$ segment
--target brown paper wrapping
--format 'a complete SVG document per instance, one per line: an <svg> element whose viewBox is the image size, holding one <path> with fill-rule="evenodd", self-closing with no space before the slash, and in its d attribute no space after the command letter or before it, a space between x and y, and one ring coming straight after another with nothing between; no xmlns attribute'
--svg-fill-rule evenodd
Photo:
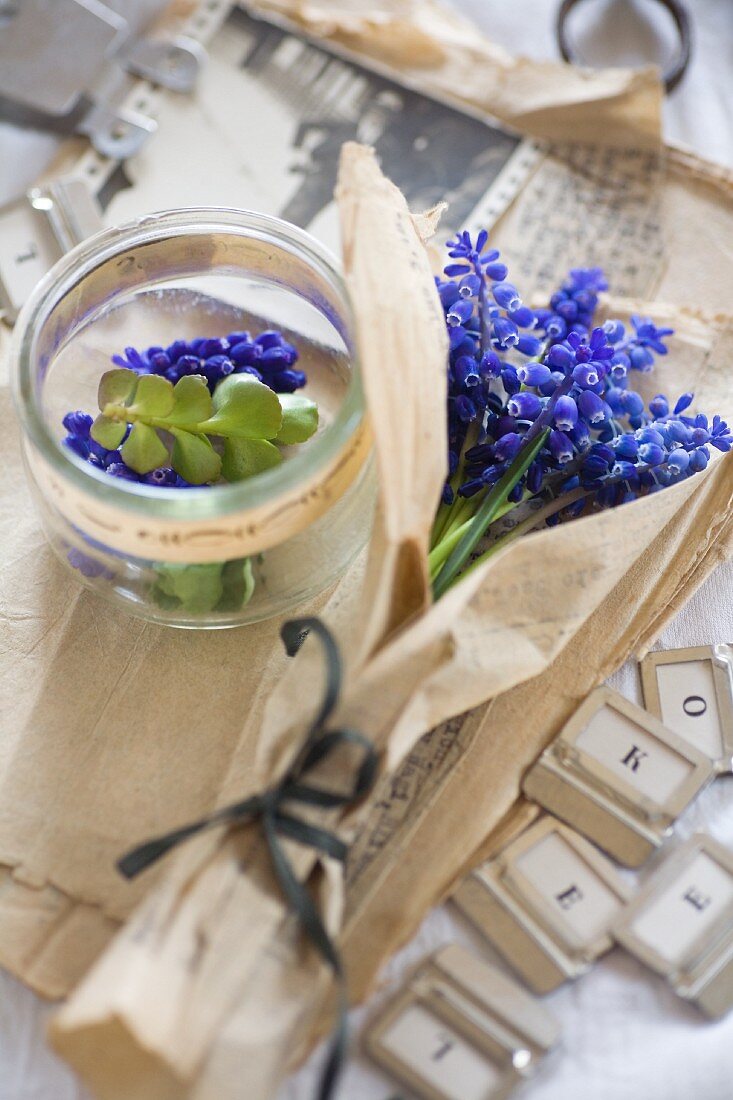
<svg viewBox="0 0 733 1100"><path fill-rule="evenodd" d="M356 310L357 336L368 408L375 411L372 419L379 484L383 486L370 553L359 629L361 654L366 655L411 616L426 610L430 597L427 557L429 535L444 480L444 458L447 442L444 416L447 382L442 368L449 349L444 319L433 292L430 264L422 239L432 235L440 211L429 213L420 219L412 219L402 196L382 174L372 152L351 142L344 147L337 196L341 208L344 263L348 286L353 302L370 301L374 312L364 319ZM364 247L364 242L378 236L394 259L386 279L382 255ZM378 317L388 338L376 341L368 329ZM410 288L410 310L405 310L397 286ZM414 348L425 347L426 360L415 359Z"/></svg>

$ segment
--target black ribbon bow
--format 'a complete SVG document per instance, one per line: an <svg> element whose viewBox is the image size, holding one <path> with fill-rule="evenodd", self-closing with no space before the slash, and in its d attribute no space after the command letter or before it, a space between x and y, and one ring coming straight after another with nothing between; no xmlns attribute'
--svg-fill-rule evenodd
<svg viewBox="0 0 733 1100"><path fill-rule="evenodd" d="M323 729L338 703L342 677L342 665L338 647L329 629L316 617L284 622L281 633L286 649L291 654L296 651L306 632L313 632L322 644L326 661L326 685L322 705L308 732L303 748L281 782L264 792L219 810L204 818L136 847L118 861L118 869L126 878L133 878L179 844L202 831L221 825L242 825L260 819L276 876L287 902L299 919L305 933L334 973L338 984L338 1015L318 1093L318 1100L331 1100L345 1057L348 1038L347 1021L348 999L347 982L339 952L329 935L308 889L296 876L279 838L286 838L311 847L341 861L345 860L348 848L338 836L294 815L285 808L289 802L328 809L345 807L363 797L372 787L376 777L378 756L371 742L360 733L347 729ZM334 751L347 743L365 750L351 790L344 793L310 786L304 777Z"/></svg>

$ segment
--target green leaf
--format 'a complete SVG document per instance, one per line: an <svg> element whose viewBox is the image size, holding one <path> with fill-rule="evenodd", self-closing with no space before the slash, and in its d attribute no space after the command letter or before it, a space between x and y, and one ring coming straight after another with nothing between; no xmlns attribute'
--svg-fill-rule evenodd
<svg viewBox="0 0 733 1100"><path fill-rule="evenodd" d="M121 449L121 455L124 462L135 471L140 474L148 473L168 463L168 450L159 437L155 429L138 421L133 426L130 434Z"/></svg>
<svg viewBox="0 0 733 1100"><path fill-rule="evenodd" d="M242 606L246 605L251 599L254 593L256 584L254 576L251 558L246 558L242 563L242 572L244 584L241 603Z"/></svg>
<svg viewBox="0 0 733 1100"><path fill-rule="evenodd" d="M221 459L208 439L204 436L185 431L181 429L171 428L174 439L172 455L172 464L175 471L186 480L195 485L200 485L215 481L219 478L222 466Z"/></svg>
<svg viewBox="0 0 733 1100"><path fill-rule="evenodd" d="M283 444L295 444L307 441L316 431L319 420L318 408L315 402L301 395L295 394L280 394L279 398L283 415L282 425L276 439Z"/></svg>
<svg viewBox="0 0 733 1100"><path fill-rule="evenodd" d="M200 426L202 431L226 437L250 439L274 439L282 425L282 412L278 395L250 374L231 375L217 385L213 398L214 416Z"/></svg>
<svg viewBox="0 0 733 1100"><path fill-rule="evenodd" d="M225 563L222 576L224 590L222 598L218 605L218 610L225 611L235 611L240 609L250 601L255 589L255 582L251 558L229 560Z"/></svg>
<svg viewBox="0 0 733 1100"><path fill-rule="evenodd" d="M183 426L190 424L198 424L209 419L212 415L213 407L212 399L205 378L200 375L183 376L176 384L173 390L174 402L169 418L171 424Z"/></svg>
<svg viewBox="0 0 733 1100"><path fill-rule="evenodd" d="M150 418L164 418L168 416L174 406L174 395L172 382L158 375L143 375L139 380L134 397L134 403L130 407L131 412L140 416Z"/></svg>
<svg viewBox="0 0 733 1100"><path fill-rule="evenodd" d="M280 464L283 460L280 452L275 445L263 439L243 439L237 438L225 440L222 468L222 474L230 482L246 479Z"/></svg>
<svg viewBox="0 0 733 1100"><path fill-rule="evenodd" d="M98 401L99 407L102 411L110 404L114 405L127 404L131 401L135 393L140 377L136 372L125 368L118 368L106 372L102 375L98 390Z"/></svg>
<svg viewBox="0 0 733 1100"><path fill-rule="evenodd" d="M160 563L154 567L158 578L157 585L158 595L164 597L158 601L164 605L171 599L177 600L181 609L193 613L201 613L213 610L220 601L224 591L222 575L225 563L184 564Z"/></svg>
<svg viewBox="0 0 733 1100"><path fill-rule="evenodd" d="M94 422L90 430L91 438L102 446L110 450L116 450L121 444L127 429L127 424L123 421L115 420L100 414Z"/></svg>
<svg viewBox="0 0 733 1100"><path fill-rule="evenodd" d="M433 583L433 596L435 600L439 599L450 586L468 560L485 533L488 527L494 520L506 501L508 495L524 474L545 443L549 434L549 429L544 428L534 440L522 446L506 471L481 502L470 524L458 543L452 551Z"/></svg>

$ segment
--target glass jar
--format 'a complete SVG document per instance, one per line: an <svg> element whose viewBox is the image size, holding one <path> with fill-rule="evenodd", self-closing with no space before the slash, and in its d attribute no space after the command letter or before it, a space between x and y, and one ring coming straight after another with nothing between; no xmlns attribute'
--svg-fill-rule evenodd
<svg viewBox="0 0 733 1100"><path fill-rule="evenodd" d="M231 627L288 612L336 582L366 541L372 520L375 482L347 290L332 255L307 233L276 218L239 210L200 208L158 213L97 235L68 253L38 285L18 320L11 350L14 395L22 426L26 468L47 536L58 557L84 584L137 616L180 627ZM232 331L260 331L276 328L299 350L298 366L308 374L304 393L319 403L319 430L307 442L291 448L280 465L241 482L173 489L124 480L93 466L64 445L63 415L78 409L96 415L99 378L126 346L167 346L175 340L223 336Z"/></svg>

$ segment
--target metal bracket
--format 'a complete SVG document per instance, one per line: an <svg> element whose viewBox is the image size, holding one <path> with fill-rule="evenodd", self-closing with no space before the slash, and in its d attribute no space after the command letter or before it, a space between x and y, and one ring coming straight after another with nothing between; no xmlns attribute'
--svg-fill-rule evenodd
<svg viewBox="0 0 733 1100"><path fill-rule="evenodd" d="M157 129L157 121L139 112L125 108L115 110L104 104L95 104L76 128L79 132L89 137L96 150L102 155L117 160L123 160L136 154L145 142Z"/></svg>

